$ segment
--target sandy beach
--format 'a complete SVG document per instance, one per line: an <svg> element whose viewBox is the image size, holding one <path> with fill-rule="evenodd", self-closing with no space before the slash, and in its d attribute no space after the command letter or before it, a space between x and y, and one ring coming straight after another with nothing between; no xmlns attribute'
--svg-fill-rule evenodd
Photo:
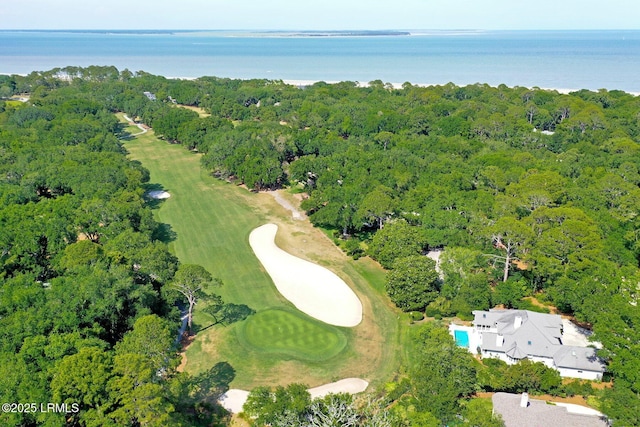
<svg viewBox="0 0 640 427"><path fill-rule="evenodd" d="M283 79L283 83L299 87L303 87L310 86L321 81L322 80L311 80ZM578 88L571 89L569 88L552 88L540 87L536 88L530 87L529 90L538 89L548 91L555 91L561 94L571 94L569 93L583 90ZM441 86L448 83L418 83L408 82L413 86L420 87ZM404 83L392 82L384 82L384 85L389 84L395 89L403 89ZM369 87L369 82L361 82L357 81L358 87ZM331 84L336 84L341 82L339 81L323 81L324 83ZM626 92L635 96L640 96L640 92ZM467 85L460 85L463 87Z"/></svg>
<svg viewBox="0 0 640 427"><path fill-rule="evenodd" d="M276 81L279 80L286 84L298 87L312 86L316 83L323 82L329 84L337 84L343 82L338 80L323 80L301 79L272 79ZM579 88L559 88L539 87L538 89L549 91L556 91L561 94L567 94L582 90ZM421 87L440 86L448 84L448 82L434 83L419 83L409 82L412 86ZM164 76L168 79L183 80L196 80L200 77L176 76ZM395 89L402 89L404 84L405 83L391 82L384 82L386 84L390 84ZM363 82L357 81L359 87L368 87L370 82ZM25 76L28 74L4 73L0 72L0 75L4 75L8 76L15 75ZM640 96L640 91L625 91L634 96ZM458 86L464 87L467 84L458 84ZM529 87L529 89L534 89L533 87Z"/></svg>

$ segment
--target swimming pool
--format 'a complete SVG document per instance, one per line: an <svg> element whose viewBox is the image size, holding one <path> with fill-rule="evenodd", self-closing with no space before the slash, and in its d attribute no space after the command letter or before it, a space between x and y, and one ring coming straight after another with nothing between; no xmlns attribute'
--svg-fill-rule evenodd
<svg viewBox="0 0 640 427"><path fill-rule="evenodd" d="M468 333L467 331L455 330L454 333L455 341L458 346L468 348L469 346L469 340Z"/></svg>

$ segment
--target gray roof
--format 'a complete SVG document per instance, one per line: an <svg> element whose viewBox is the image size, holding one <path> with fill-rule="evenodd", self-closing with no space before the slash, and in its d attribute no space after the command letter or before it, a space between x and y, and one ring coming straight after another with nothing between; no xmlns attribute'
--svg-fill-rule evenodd
<svg viewBox="0 0 640 427"><path fill-rule="evenodd" d="M492 309L489 311L481 311L479 310L473 311L474 317L474 325L481 325L498 328L498 332L504 335L514 332L514 322L516 317L521 317L523 326L526 323L531 322L544 333L554 337L561 337L563 325L561 316L534 312L526 310L514 310Z"/></svg>
<svg viewBox="0 0 640 427"><path fill-rule="evenodd" d="M587 347L563 346L554 354L554 362L557 367L601 372L605 372L606 365L597 356L595 348Z"/></svg>
<svg viewBox="0 0 640 427"><path fill-rule="evenodd" d="M495 352L504 352L511 358L519 360L532 356L552 358L557 367L603 372L605 371L605 364L597 357L594 349L581 347L563 346L561 341L562 333L562 321L561 316L534 312L523 310L494 310L488 311L474 311L474 325L482 325L498 329L498 333L488 332L482 332L482 349ZM504 340L502 346L498 346L496 342L499 335L503 336ZM516 328L516 320L519 316L521 320L520 326Z"/></svg>
<svg viewBox="0 0 640 427"><path fill-rule="evenodd" d="M493 310L487 311L481 311L479 310L473 311L474 316L474 320L473 325L483 325L493 327L495 326L497 322L504 313L501 313L497 310Z"/></svg>
<svg viewBox="0 0 640 427"><path fill-rule="evenodd" d="M490 312L474 311L475 319L481 319L478 323L474 320L475 324L481 324L498 328L498 333L483 332L482 348L486 350L504 352L511 357L517 359L523 359L529 355L552 358L561 344L560 340L562 325L562 321L560 316L532 312L524 310L491 310ZM504 342L502 346L496 346L497 334L504 336ZM516 317L520 317L522 321L521 326L515 328ZM487 320L493 324L486 324Z"/></svg>
<svg viewBox="0 0 640 427"><path fill-rule="evenodd" d="M604 427L608 426L607 422L600 417L580 414L569 413L565 407L548 404L546 402L537 400L529 400L529 405L525 408L520 407L521 395L505 393L497 393L493 395L492 400L495 413L501 415L506 427L546 427L551 426L574 427Z"/></svg>

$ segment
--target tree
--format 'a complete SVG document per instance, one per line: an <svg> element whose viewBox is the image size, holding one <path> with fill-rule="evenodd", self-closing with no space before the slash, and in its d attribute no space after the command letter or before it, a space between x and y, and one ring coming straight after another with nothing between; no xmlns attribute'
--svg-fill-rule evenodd
<svg viewBox="0 0 640 427"><path fill-rule="evenodd" d="M115 404L115 410L109 414L109 418L113 419L117 425L136 425L154 427L159 427L169 425L170 415L176 410L173 406L165 397L163 387L160 383L160 378L147 358L141 354L127 353L116 356L114 360L114 372L116 376L107 384L111 399Z"/></svg>
<svg viewBox="0 0 640 427"><path fill-rule="evenodd" d="M198 301L204 297L206 298L205 288L213 284L220 285L219 279L214 280L209 272L201 266L192 264L182 264L178 269L171 284L172 288L180 293L186 298L188 305L187 320L189 331L192 331L192 326L193 310Z"/></svg>
<svg viewBox="0 0 640 427"><path fill-rule="evenodd" d="M613 422L613 426L635 426L640 425L640 400L638 393L627 387L619 387L614 382L614 388L603 390L602 408L601 410L611 418Z"/></svg>
<svg viewBox="0 0 640 427"><path fill-rule="evenodd" d="M510 309L518 306L521 299L527 295L527 286L523 279L515 280L513 277L504 282L499 283L495 288L492 300L495 304L503 304L505 307Z"/></svg>
<svg viewBox="0 0 640 427"><path fill-rule="evenodd" d="M398 258L421 254L427 244L424 234L420 228L409 225L406 221L400 220L391 223L376 233L369 247L369 254L381 264L384 268L391 269L396 258Z"/></svg>
<svg viewBox="0 0 640 427"><path fill-rule="evenodd" d="M503 383L504 390L514 393L531 392L540 392L551 393L557 390L561 386L562 382L560 375L557 370L547 367L543 362L533 362L527 359L524 359L513 365L508 366L504 374Z"/></svg>
<svg viewBox="0 0 640 427"><path fill-rule="evenodd" d="M94 347L84 347L76 354L63 358L57 367L51 383L53 401L70 404L79 404L82 412L76 416L91 418L95 415L91 412L102 412L111 404L107 390L107 384L112 376L112 355L100 348ZM83 412L90 411L88 415Z"/></svg>
<svg viewBox="0 0 640 427"><path fill-rule="evenodd" d="M173 369L176 359L176 352L174 346L176 331L172 327L170 322L156 315L149 315L138 318L135 323L133 329L126 334L123 338L116 346L116 355L135 354L139 354L143 356L152 369L157 372L163 371L169 371Z"/></svg>
<svg viewBox="0 0 640 427"><path fill-rule="evenodd" d="M351 427L358 427L360 415L353 405L353 399L351 395L343 393L341 394L330 394L324 398L315 400L310 406L307 417L308 421L304 427L326 427L330 426Z"/></svg>
<svg viewBox="0 0 640 427"><path fill-rule="evenodd" d="M298 426L303 424L304 418L311 403L310 395L304 384L294 384L287 385L287 387L279 386L274 389L265 386L256 388L251 391L243 408L244 412L255 419L257 425L282 425L282 423L278 424L273 424L280 419L286 417L292 421L296 421Z"/></svg>
<svg viewBox="0 0 640 427"><path fill-rule="evenodd" d="M60 267L67 269L71 269L77 266L90 266L95 264L103 257L103 250L101 246L90 240L82 240L67 246L59 262Z"/></svg>
<svg viewBox="0 0 640 427"><path fill-rule="evenodd" d="M505 425L500 414L494 414L492 402L488 399L472 398L464 404L464 408L462 412L462 417L464 420L464 425L471 427L504 427Z"/></svg>
<svg viewBox="0 0 640 427"><path fill-rule="evenodd" d="M480 251L459 247L449 247L441 253L439 260L444 282L442 288L443 295L451 299L458 295L463 287L476 287L481 284L488 285L486 274L482 272L482 264L486 264L486 259ZM484 275L484 281L478 278Z"/></svg>
<svg viewBox="0 0 640 427"><path fill-rule="evenodd" d="M417 400L418 410L430 412L438 417L444 423L454 419L460 410L460 398L468 397L475 391L476 383L476 374L475 361L469 352L457 346L445 327L436 322L430 322L421 327L412 338L415 345L414 355L415 363L410 370L410 378L412 389L412 394Z"/></svg>
<svg viewBox="0 0 640 427"><path fill-rule="evenodd" d="M392 301L400 308L405 311L418 311L422 310L432 301L436 298L439 286L439 276L435 269L435 261L425 256L415 255L396 259L393 265L393 270L387 274L386 290Z"/></svg>
<svg viewBox="0 0 640 427"><path fill-rule="evenodd" d="M527 248L532 236L530 229L522 222L512 217L501 217L490 229L493 246L497 249L504 251L504 255L491 255L492 258L503 260L504 265L503 270L503 282L507 281L512 262L518 259L519 255L526 253Z"/></svg>
<svg viewBox="0 0 640 427"><path fill-rule="evenodd" d="M356 215L361 220L366 223L375 222L379 230L382 229L385 221L393 215L394 203L391 195L392 191L389 187L379 186L366 196L362 201Z"/></svg>
<svg viewBox="0 0 640 427"><path fill-rule="evenodd" d="M565 274L570 274L575 279L580 277L594 268L606 257L602 252L603 245L601 240L600 231L592 219L578 208L568 207L551 208L541 207L534 212L530 219L533 229L535 239L529 257L534 263L534 272L539 279L553 282Z"/></svg>

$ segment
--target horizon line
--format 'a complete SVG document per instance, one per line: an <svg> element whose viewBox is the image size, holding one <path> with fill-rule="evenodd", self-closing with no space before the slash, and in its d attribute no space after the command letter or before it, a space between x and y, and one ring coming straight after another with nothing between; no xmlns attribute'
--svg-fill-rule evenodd
<svg viewBox="0 0 640 427"><path fill-rule="evenodd" d="M177 28L0 28L0 31L49 31L53 32L60 31L112 31L116 32L131 31L181 32L213 32L236 31L261 32L303 32L307 33L322 32L330 33L349 32L371 32L386 31L390 32L411 31L427 31L440 32L461 31L466 32L489 31L534 31L538 32L549 31L640 31L640 28L551 28L507 29L471 28L375 28L359 29L355 28L349 29L288 29L266 28L233 28L213 29L201 28L197 29Z"/></svg>

